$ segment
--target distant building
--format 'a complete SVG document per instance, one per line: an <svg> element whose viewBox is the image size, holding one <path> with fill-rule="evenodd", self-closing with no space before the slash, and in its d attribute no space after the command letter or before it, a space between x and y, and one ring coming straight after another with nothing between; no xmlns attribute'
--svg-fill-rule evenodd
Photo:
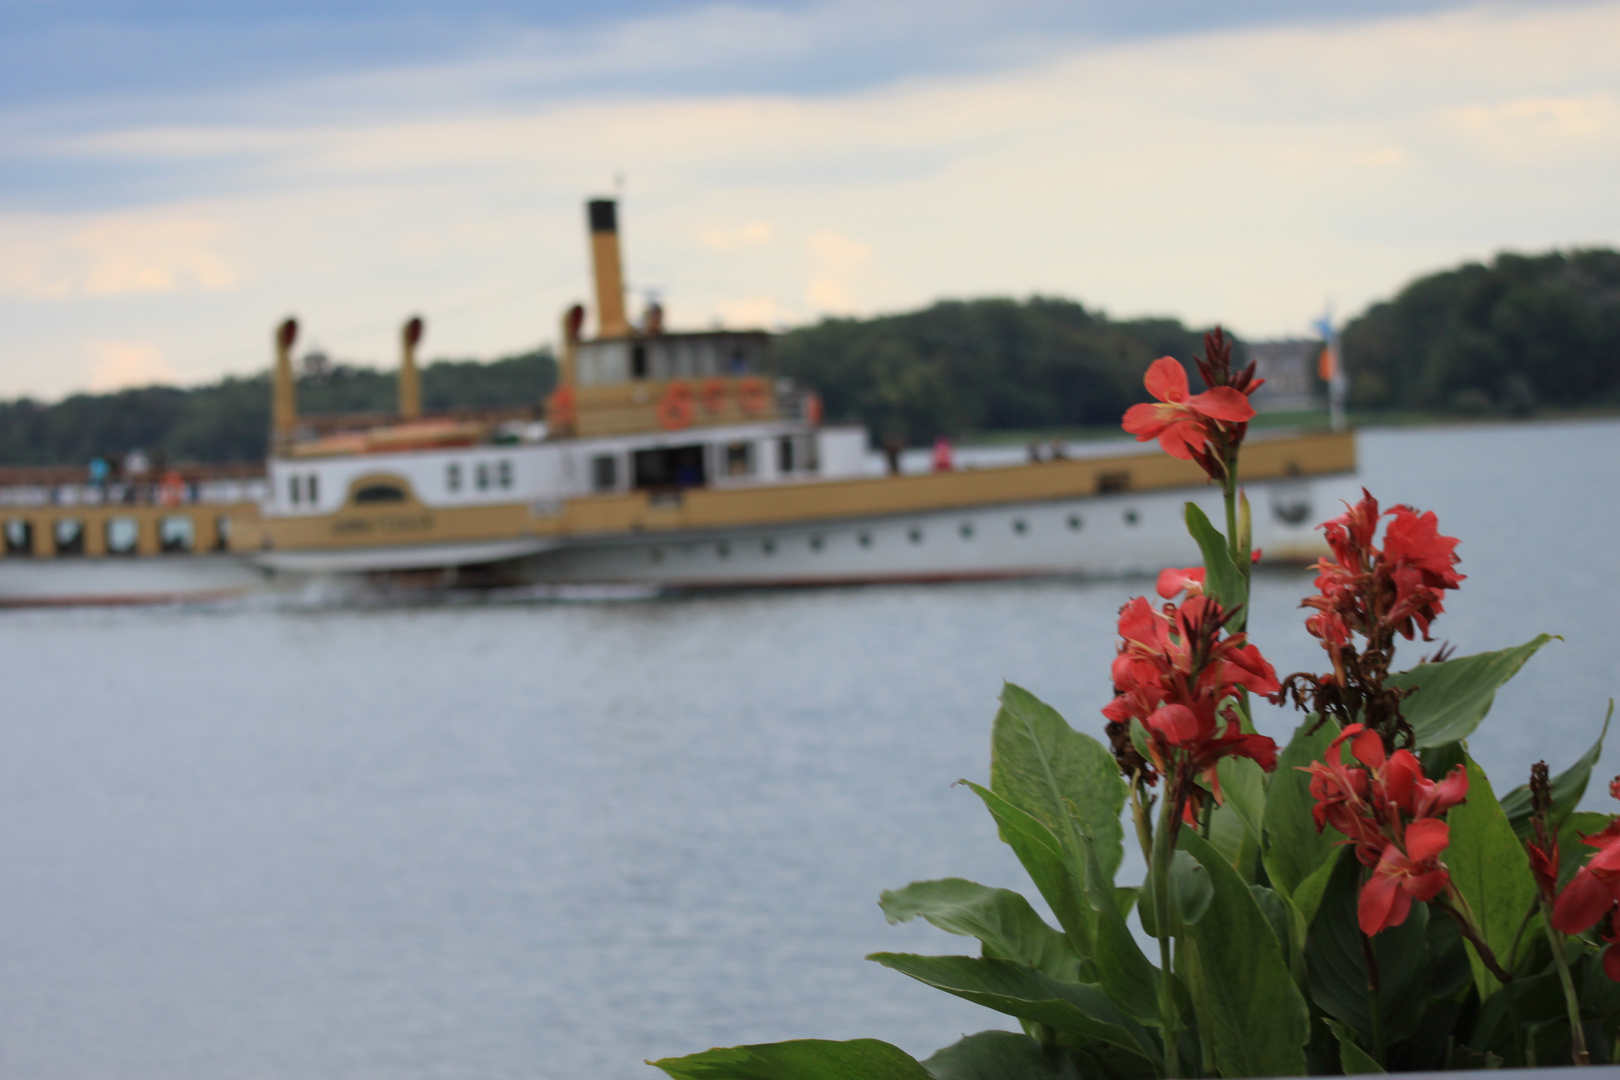
<svg viewBox="0 0 1620 1080"><path fill-rule="evenodd" d="M1314 365L1321 350L1321 342L1305 339L1284 339L1284 340L1248 343L1248 355L1256 364L1256 376L1266 381L1250 398L1257 411L1307 410L1321 407L1315 396Z"/></svg>

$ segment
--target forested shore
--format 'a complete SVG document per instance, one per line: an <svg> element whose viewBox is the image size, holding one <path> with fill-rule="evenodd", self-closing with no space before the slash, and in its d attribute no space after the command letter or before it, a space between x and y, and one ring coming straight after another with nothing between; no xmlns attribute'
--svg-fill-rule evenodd
<svg viewBox="0 0 1620 1080"><path fill-rule="evenodd" d="M1141 373L1153 358L1168 354L1189 361L1204 329L1169 318L1115 320L1072 299L1034 298L941 301L919 311L864 319L831 319L789 331L777 341L778 370L821 391L829 420L864 424L878 437L920 443L942 434L958 437L1012 431L1061 431L1109 424L1142 396ZM1529 256L1510 254L1421 277L1351 320L1341 334L1352 407L1359 415L1524 416L1571 410L1620 408L1620 251L1588 249ZM77 394L50 404L24 398L0 403L0 464L73 464L141 448L171 461L226 462L262 459L269 421L268 372L187 388L158 386L101 394ZM424 405L428 411L539 402L556 383L556 359L544 349L491 360L437 361L423 369ZM341 362L299 380L300 409L307 413L388 412L396 399L394 371Z"/></svg>

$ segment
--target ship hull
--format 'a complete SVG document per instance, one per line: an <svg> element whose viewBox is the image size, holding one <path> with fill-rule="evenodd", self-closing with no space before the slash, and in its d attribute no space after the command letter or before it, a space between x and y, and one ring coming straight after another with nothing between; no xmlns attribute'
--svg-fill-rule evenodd
<svg viewBox="0 0 1620 1080"><path fill-rule="evenodd" d="M243 557L225 554L185 554L170 556L118 558L100 557L0 558L0 607L116 605L211 602L246 595L262 587L266 576Z"/></svg>
<svg viewBox="0 0 1620 1080"><path fill-rule="evenodd" d="M641 585L679 589L803 586L891 582L929 582L1063 576L1117 576L1201 563L1199 552L1185 531L1184 507L1191 500L1224 529L1219 489L1201 487L845 518L765 526L574 539L552 550L488 567L483 575L489 583L539 585ZM1303 563L1328 553L1316 525L1360 493L1352 475L1280 480L1247 486L1254 513L1254 541L1265 561Z"/></svg>

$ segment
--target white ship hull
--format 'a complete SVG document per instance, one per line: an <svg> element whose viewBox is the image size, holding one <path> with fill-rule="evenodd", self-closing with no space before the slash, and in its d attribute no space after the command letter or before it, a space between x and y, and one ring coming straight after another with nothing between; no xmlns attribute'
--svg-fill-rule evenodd
<svg viewBox="0 0 1620 1080"><path fill-rule="evenodd" d="M119 558L98 557L0 558L0 607L105 605L208 602L245 595L262 587L266 576L243 557L225 554L186 554L170 556Z"/></svg>
<svg viewBox="0 0 1620 1080"><path fill-rule="evenodd" d="M1219 489L1202 487L770 526L569 540L551 550L490 567L498 581L544 585L641 585L681 589L964 580L1073 575L1110 576L1198 564L1202 561L1183 524L1185 502L1195 501L1219 528L1224 528ZM1254 515L1254 541L1266 561L1307 562L1327 552L1317 526L1360 493L1354 477L1347 475L1264 482L1247 487Z"/></svg>

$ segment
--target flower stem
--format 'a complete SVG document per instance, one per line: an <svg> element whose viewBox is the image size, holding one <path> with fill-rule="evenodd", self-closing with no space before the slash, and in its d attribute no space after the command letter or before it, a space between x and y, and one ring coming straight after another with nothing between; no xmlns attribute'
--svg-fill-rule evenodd
<svg viewBox="0 0 1620 1080"><path fill-rule="evenodd" d="M1540 901L1544 928L1561 982L1571 1027L1572 1051L1573 1062L1577 1067L1591 1064L1581 1021L1579 1003L1573 983L1562 941L1551 924L1551 907L1543 896Z"/></svg>
<svg viewBox="0 0 1620 1080"><path fill-rule="evenodd" d="M1153 880L1153 892L1161 965L1161 976L1159 988L1159 1004L1164 1060L1165 1078L1175 1080L1180 1074L1175 1005L1172 988L1171 923L1169 888L1169 874L1173 850L1173 816L1176 812L1168 787L1161 799L1160 820L1155 836L1151 869Z"/></svg>
<svg viewBox="0 0 1620 1080"><path fill-rule="evenodd" d="M1370 937L1360 932L1361 943L1366 973L1366 990L1374 1058L1381 1067L1384 1063L1385 1051L1381 1012L1379 1004L1380 981L1375 955Z"/></svg>

